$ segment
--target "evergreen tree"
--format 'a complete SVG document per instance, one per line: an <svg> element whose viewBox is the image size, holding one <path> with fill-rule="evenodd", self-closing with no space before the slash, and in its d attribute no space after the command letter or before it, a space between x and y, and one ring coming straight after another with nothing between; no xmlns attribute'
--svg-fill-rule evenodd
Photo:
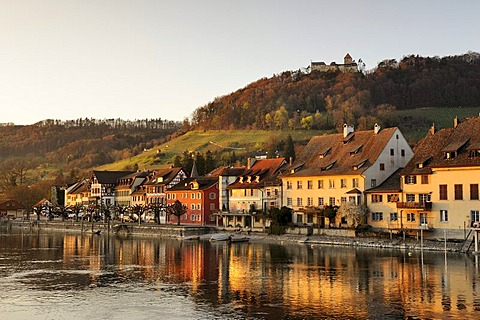
<svg viewBox="0 0 480 320"><path fill-rule="evenodd" d="M285 157L288 162L291 157L293 162L294 161L296 157L295 152L293 140L291 135L290 133L287 137L286 143L285 146L285 150L284 157Z"/></svg>

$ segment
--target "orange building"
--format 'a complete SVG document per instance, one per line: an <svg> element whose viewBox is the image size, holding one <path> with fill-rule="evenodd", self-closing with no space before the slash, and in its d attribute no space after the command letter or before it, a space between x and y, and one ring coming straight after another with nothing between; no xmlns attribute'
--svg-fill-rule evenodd
<svg viewBox="0 0 480 320"><path fill-rule="evenodd" d="M213 213L218 211L219 202L218 201L219 192L218 185L218 177L207 177L187 178L169 189L166 190L167 205L171 205L177 200L187 207L185 214L180 217L180 223L201 225L214 224L215 221L212 215ZM177 218L171 215L168 219L168 223L177 223Z"/></svg>

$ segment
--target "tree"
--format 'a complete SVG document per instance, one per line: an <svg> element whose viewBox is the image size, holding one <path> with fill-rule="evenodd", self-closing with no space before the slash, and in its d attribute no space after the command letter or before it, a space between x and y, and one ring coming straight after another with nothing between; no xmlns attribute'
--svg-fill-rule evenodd
<svg viewBox="0 0 480 320"><path fill-rule="evenodd" d="M293 162L296 158L293 140L291 134L288 134L285 145L285 149L284 156L287 160L287 161L291 158Z"/></svg>
<svg viewBox="0 0 480 320"><path fill-rule="evenodd" d="M177 225L180 225L181 216L186 213L187 209L188 208L184 205L178 200L177 200L174 202L175 203L168 206L167 205L167 210L166 210L168 214L176 216L178 220L177 221Z"/></svg>
<svg viewBox="0 0 480 320"><path fill-rule="evenodd" d="M283 208L273 208L269 209L268 213L268 217L270 218L272 225L277 226L284 226L291 222L292 220L292 214L293 210L292 209L285 206L281 207Z"/></svg>
<svg viewBox="0 0 480 320"><path fill-rule="evenodd" d="M366 219L368 211L367 207L364 205L356 205L353 203L345 203L340 206L337 212L340 218L345 220L347 223L347 227L352 228L356 228L366 223Z"/></svg>

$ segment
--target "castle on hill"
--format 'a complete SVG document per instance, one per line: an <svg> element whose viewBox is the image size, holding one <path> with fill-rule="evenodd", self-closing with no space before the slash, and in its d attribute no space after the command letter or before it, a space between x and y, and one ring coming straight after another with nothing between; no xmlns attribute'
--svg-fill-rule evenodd
<svg viewBox="0 0 480 320"><path fill-rule="evenodd" d="M344 73L353 72L359 72L358 64L353 60L349 53L347 53L344 58L344 63L342 64L338 64L334 62L332 62L328 65L324 62L323 61L319 62L311 62L310 69L311 72L316 71L324 72L335 71L339 71Z"/></svg>

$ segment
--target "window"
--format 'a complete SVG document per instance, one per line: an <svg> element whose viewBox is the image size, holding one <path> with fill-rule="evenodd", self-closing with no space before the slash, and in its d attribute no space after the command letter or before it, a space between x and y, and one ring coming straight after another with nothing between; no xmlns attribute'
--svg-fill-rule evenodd
<svg viewBox="0 0 480 320"><path fill-rule="evenodd" d="M319 180L317 181L318 183L318 189L323 189L324 185L323 184L323 180Z"/></svg>
<svg viewBox="0 0 480 320"><path fill-rule="evenodd" d="M201 204L197 204L197 210L201 210Z"/></svg>
<svg viewBox="0 0 480 320"><path fill-rule="evenodd" d="M287 206L292 206L293 203L292 198L288 197L287 198Z"/></svg>
<svg viewBox="0 0 480 320"><path fill-rule="evenodd" d="M416 184L416 176L412 175L408 176L406 176L405 179L405 183L408 184Z"/></svg>
<svg viewBox="0 0 480 320"><path fill-rule="evenodd" d="M309 197L307 199L307 206L313 206L313 198Z"/></svg>
<svg viewBox="0 0 480 320"><path fill-rule="evenodd" d="M309 189L313 189L313 181L312 180L308 180L307 183L307 188Z"/></svg>
<svg viewBox="0 0 480 320"><path fill-rule="evenodd" d="M299 197L297 199L297 206L302 206L303 204L303 199Z"/></svg>
<svg viewBox="0 0 480 320"><path fill-rule="evenodd" d="M347 186L347 180L345 179L341 179L341 188L346 188Z"/></svg>
<svg viewBox="0 0 480 320"><path fill-rule="evenodd" d="M212 202L210 205L210 210L213 211L216 209L215 206L214 202L213 204Z"/></svg>
<svg viewBox="0 0 480 320"><path fill-rule="evenodd" d="M474 222L480 222L480 211L478 210L471 210L471 221Z"/></svg>
<svg viewBox="0 0 480 320"><path fill-rule="evenodd" d="M286 188L288 189L292 189L292 182L291 181L287 181L286 184Z"/></svg>
<svg viewBox="0 0 480 320"><path fill-rule="evenodd" d="M415 214L413 213L407 213L407 222L415 222Z"/></svg>
<svg viewBox="0 0 480 320"><path fill-rule="evenodd" d="M303 215L299 214L297 214L297 223L303 223Z"/></svg>
<svg viewBox="0 0 480 320"><path fill-rule="evenodd" d="M384 202L383 201L383 195L381 194L373 194L371 195L372 203Z"/></svg>
<svg viewBox="0 0 480 320"><path fill-rule="evenodd" d="M463 200L463 185L461 184L455 184L454 187L454 199L457 200Z"/></svg>
<svg viewBox="0 0 480 320"><path fill-rule="evenodd" d="M384 163L380 163L380 171L385 171L385 164Z"/></svg>
<svg viewBox="0 0 480 320"><path fill-rule="evenodd" d="M346 204L347 202L347 198L345 197L341 197L341 204Z"/></svg>
<svg viewBox="0 0 480 320"><path fill-rule="evenodd" d="M429 184L429 179L428 175L422 175L421 178L421 184Z"/></svg>
<svg viewBox="0 0 480 320"><path fill-rule="evenodd" d="M330 197L329 200L329 205L331 206L335 206L335 197Z"/></svg>
<svg viewBox="0 0 480 320"><path fill-rule="evenodd" d="M191 210L195 210L195 204L191 204Z"/></svg>
<svg viewBox="0 0 480 320"><path fill-rule="evenodd" d="M401 156L404 157L405 157L405 149L401 149Z"/></svg>
<svg viewBox="0 0 480 320"><path fill-rule="evenodd" d="M323 206L324 204L324 198L322 197L318 197L318 206Z"/></svg>
<svg viewBox="0 0 480 320"><path fill-rule="evenodd" d="M329 179L329 188L331 189L335 188L335 181L333 179Z"/></svg>
<svg viewBox="0 0 480 320"><path fill-rule="evenodd" d="M307 214L307 223L313 223L314 218L313 215L314 214Z"/></svg>
<svg viewBox="0 0 480 320"><path fill-rule="evenodd" d="M353 178L352 181L352 187L355 188L359 186L359 183L358 178Z"/></svg>
<svg viewBox="0 0 480 320"><path fill-rule="evenodd" d="M470 200L479 200L479 191L478 184L470 184Z"/></svg>
<svg viewBox="0 0 480 320"><path fill-rule="evenodd" d="M430 194L419 194L419 202L424 204L426 202L430 202L431 200Z"/></svg>
<svg viewBox="0 0 480 320"><path fill-rule="evenodd" d="M420 223L421 225L425 225L429 224L427 222L427 214L425 213L420 213Z"/></svg>
<svg viewBox="0 0 480 320"><path fill-rule="evenodd" d="M448 211L446 210L440 210L440 222L448 222Z"/></svg>
<svg viewBox="0 0 480 320"><path fill-rule="evenodd" d="M195 221L195 215L193 214L191 214L191 221Z"/></svg>
<svg viewBox="0 0 480 320"><path fill-rule="evenodd" d="M214 193L209 193L209 199L213 200L216 199L216 194Z"/></svg>
<svg viewBox="0 0 480 320"><path fill-rule="evenodd" d="M439 199L442 200L448 200L447 191L447 185L439 185Z"/></svg>
<svg viewBox="0 0 480 320"><path fill-rule="evenodd" d="M406 194L406 201L409 202L415 202L415 194Z"/></svg>
<svg viewBox="0 0 480 320"><path fill-rule="evenodd" d="M371 179L371 185L372 189L374 187L376 187L376 179Z"/></svg>
<svg viewBox="0 0 480 320"><path fill-rule="evenodd" d="M167 200L170 200L171 198L171 194L167 194Z"/></svg>
<svg viewBox="0 0 480 320"><path fill-rule="evenodd" d="M391 212L390 215L390 221L398 221L398 213L396 212Z"/></svg>
<svg viewBox="0 0 480 320"><path fill-rule="evenodd" d="M382 221L383 219L383 212L372 212L372 221Z"/></svg>
<svg viewBox="0 0 480 320"><path fill-rule="evenodd" d="M197 194L197 199L201 199L202 197L200 192L198 193Z"/></svg>
<svg viewBox="0 0 480 320"><path fill-rule="evenodd" d="M387 202L392 202L390 203L397 202L399 201L399 197L398 194L388 194L387 197Z"/></svg>
<svg viewBox="0 0 480 320"><path fill-rule="evenodd" d="M394 154L394 149L390 149L390 156L394 156L395 152Z"/></svg>
<svg viewBox="0 0 480 320"><path fill-rule="evenodd" d="M356 197L354 196L349 196L349 203L356 204Z"/></svg>
<svg viewBox="0 0 480 320"><path fill-rule="evenodd" d="M191 193L191 199L195 199L195 193Z"/></svg>
<svg viewBox="0 0 480 320"><path fill-rule="evenodd" d="M302 181L297 181L297 189L302 189Z"/></svg>

